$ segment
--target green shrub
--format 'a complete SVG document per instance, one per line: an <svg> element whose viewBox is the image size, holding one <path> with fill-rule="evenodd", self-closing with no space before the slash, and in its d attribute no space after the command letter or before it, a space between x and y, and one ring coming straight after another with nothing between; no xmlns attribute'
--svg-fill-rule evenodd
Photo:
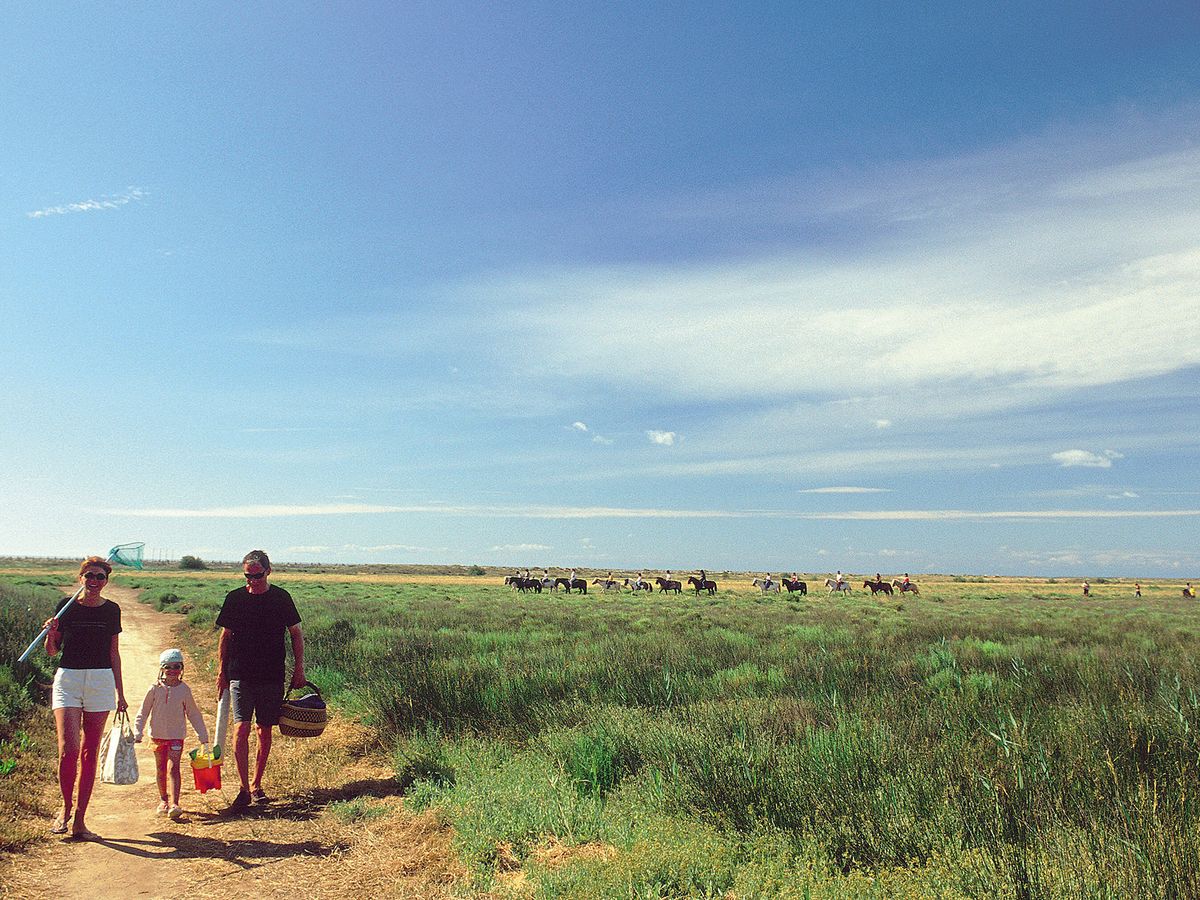
<svg viewBox="0 0 1200 900"><path fill-rule="evenodd" d="M187 570L202 570L207 569L206 563L199 557L191 555L183 555L180 561L180 568Z"/></svg>

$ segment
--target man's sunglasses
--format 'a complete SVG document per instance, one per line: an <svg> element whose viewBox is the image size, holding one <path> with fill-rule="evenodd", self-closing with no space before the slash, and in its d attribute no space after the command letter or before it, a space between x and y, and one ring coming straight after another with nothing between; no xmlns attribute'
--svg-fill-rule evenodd
<svg viewBox="0 0 1200 900"><path fill-rule="evenodd" d="M249 580L258 580L266 577L267 573L264 571L253 573L244 573L244 577Z"/></svg>
<svg viewBox="0 0 1200 900"><path fill-rule="evenodd" d="M88 572L84 574L85 580L101 580L99 581L107 580L108 576L106 573L100 572Z"/></svg>

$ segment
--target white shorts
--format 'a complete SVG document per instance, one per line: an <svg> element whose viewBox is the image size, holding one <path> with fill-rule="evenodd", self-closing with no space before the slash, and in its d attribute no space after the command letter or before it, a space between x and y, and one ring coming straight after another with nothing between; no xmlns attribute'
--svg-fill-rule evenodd
<svg viewBox="0 0 1200 900"><path fill-rule="evenodd" d="M81 708L86 712L111 711L116 709L116 691L114 674L112 668L76 669L59 668L55 674L52 693L52 709L65 708Z"/></svg>

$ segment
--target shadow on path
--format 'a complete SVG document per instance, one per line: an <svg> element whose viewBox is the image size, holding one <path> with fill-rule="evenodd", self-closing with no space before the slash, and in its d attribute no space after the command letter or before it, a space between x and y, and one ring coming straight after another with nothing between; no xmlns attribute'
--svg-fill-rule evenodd
<svg viewBox="0 0 1200 900"><path fill-rule="evenodd" d="M172 832L157 832L146 835L148 839L103 839L92 842L135 857L158 860L177 859L221 859L245 869L252 869L269 860L298 856L324 857L348 849L349 844L339 843L326 845L316 841L281 843L259 840L223 840L205 837L195 837Z"/></svg>

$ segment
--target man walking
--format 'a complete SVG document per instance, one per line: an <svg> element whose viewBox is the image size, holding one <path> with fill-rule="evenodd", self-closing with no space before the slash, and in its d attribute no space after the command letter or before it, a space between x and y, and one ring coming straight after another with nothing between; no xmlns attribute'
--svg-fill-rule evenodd
<svg viewBox="0 0 1200 900"><path fill-rule="evenodd" d="M229 688L235 730L234 755L241 788L228 810L236 812L247 808L251 802L266 803L269 799L261 785L271 747L273 727L277 724L283 699L286 652L284 635L290 636L294 666L290 687L297 688L304 684L304 644L299 615L290 594L281 588L269 584L270 562L265 551L253 550L243 558L243 569L246 585L228 593L215 623L222 628L218 648L218 698ZM256 726L257 750L253 780L249 779L249 736L253 719Z"/></svg>

